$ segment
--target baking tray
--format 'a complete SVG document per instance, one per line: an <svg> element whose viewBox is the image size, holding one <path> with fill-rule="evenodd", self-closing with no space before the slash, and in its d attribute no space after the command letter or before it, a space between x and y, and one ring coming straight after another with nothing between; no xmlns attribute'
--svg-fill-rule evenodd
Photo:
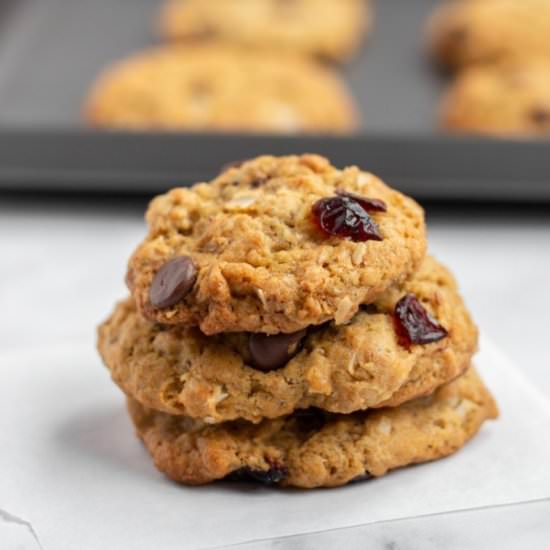
<svg viewBox="0 0 550 550"><path fill-rule="evenodd" d="M343 72L360 107L362 124L358 134L347 137L305 136L257 136L237 134L133 133L85 130L80 119L81 103L98 72L113 61L158 42L154 26L160 0L3 0L0 4L0 190L41 190L132 193L156 193L174 185L183 185L214 176L225 162L264 153L317 152L329 156L336 165L357 164L382 176L396 186L418 198L544 201L550 200L550 155L547 141L515 141L449 136L435 130L435 112L446 79L432 67L424 51L424 28L427 17L439 0L374 0L375 28L365 46Z"/></svg>

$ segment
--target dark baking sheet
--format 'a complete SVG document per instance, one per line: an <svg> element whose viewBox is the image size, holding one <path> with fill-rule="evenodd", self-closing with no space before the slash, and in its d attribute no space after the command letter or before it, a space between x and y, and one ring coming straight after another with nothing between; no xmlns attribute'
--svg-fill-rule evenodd
<svg viewBox="0 0 550 550"><path fill-rule="evenodd" d="M344 138L181 134L134 134L86 131L81 127L80 110L83 98L98 72L112 61L157 42L154 23L160 0L0 0L0 189L51 189L74 191L156 192L168 187L211 177L224 162L237 158L248 158L256 154L312 151L326 154L337 164L358 164L377 173L418 198L460 198L514 200L550 200L550 156L547 142L488 140L445 136L435 130L434 112L445 82L425 57L423 30L427 16L439 0L374 0L376 15L374 31L365 47L344 71L362 112L363 125L358 135Z"/></svg>
<svg viewBox="0 0 550 550"><path fill-rule="evenodd" d="M80 124L79 118L81 103L94 79L101 69L113 61L158 42L155 29L155 22L162 0L19 0L0 46L0 124L73 127ZM423 29L426 17L438 0L380 0L374 2L376 19L372 35L350 65L344 71L362 112L365 130L369 132L425 133L432 134L434 105L439 95L442 82L423 54Z"/></svg>

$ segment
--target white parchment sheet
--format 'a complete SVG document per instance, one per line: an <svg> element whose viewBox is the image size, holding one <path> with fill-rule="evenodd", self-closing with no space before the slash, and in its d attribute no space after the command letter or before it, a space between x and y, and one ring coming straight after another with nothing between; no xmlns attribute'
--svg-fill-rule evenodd
<svg viewBox="0 0 550 550"><path fill-rule="evenodd" d="M199 488L186 488L168 481L154 469L147 453L136 439L126 415L121 394L110 381L91 344L61 350L0 355L0 538L20 526L31 540L33 530L42 550L88 550L107 549L143 550L200 549L258 539L292 535L449 511L526 501L550 497L550 404L492 344L484 340L476 364L499 402L501 418L485 425L478 437L455 456L433 463L399 470L383 478L338 489L309 491L281 490L244 485L222 484Z"/></svg>

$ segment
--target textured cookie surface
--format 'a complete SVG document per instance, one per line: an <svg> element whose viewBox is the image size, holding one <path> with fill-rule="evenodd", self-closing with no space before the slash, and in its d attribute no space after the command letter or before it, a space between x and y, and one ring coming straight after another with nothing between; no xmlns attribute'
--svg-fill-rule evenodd
<svg viewBox="0 0 550 550"><path fill-rule="evenodd" d="M456 67L477 63L489 63L518 58L528 58L534 56L550 57L550 0L457 0L442 5L435 13L430 23L429 31L432 49L436 57L444 64Z"/></svg>
<svg viewBox="0 0 550 550"><path fill-rule="evenodd" d="M496 404L474 370L470 368L465 375L428 397L408 402L398 407L344 416L325 414L312 410L273 420L266 420L258 425L236 422L210 426L182 417L172 416L145 408L129 399L129 409L139 435L153 457L157 468L173 479L188 484L204 484L227 476L252 478L264 482L305 488L339 486L362 477L381 476L390 470L410 464L425 462L446 456L460 449L478 430L484 421L498 416Z"/></svg>
<svg viewBox="0 0 550 550"><path fill-rule="evenodd" d="M443 102L441 116L441 125L446 128L461 131L507 136L533 136L550 134L550 57L548 61L538 60L531 60L519 63L508 63L500 65L474 67L463 70L456 78Z"/></svg>
<svg viewBox="0 0 550 550"><path fill-rule="evenodd" d="M208 45L166 46L144 52L114 66L103 74L95 85L85 107L85 118L91 125L135 129L159 128L163 129L261 131L290 133L301 132L346 132L356 126L356 115L352 100L343 83L332 70L307 59L293 54L263 52L225 45L209 44Z"/></svg>
<svg viewBox="0 0 550 550"><path fill-rule="evenodd" d="M382 292L395 283L403 280L417 268L425 254L426 242L423 211L413 200L391 189L375 176L353 167L340 170L335 168L324 158L313 155L282 157L260 157L224 172L209 184L198 184L191 188L178 188L153 200L147 212L149 234L130 260L127 281L140 311L151 320L163 323L199 325L205 334L232 331L270 332L292 332L333 319L339 324L350 320L361 304L371 302ZM361 242L338 236L326 236L313 220L313 206L318 200L334 197L338 191L352 192L366 198L383 200L388 211L372 213L370 218L378 227L382 240ZM155 307L150 300L151 285L157 272L173 257L189 256L198 270L195 284L179 302L168 307Z"/></svg>
<svg viewBox="0 0 550 550"><path fill-rule="evenodd" d="M407 282L386 292L370 307L357 313L349 324L339 326L329 323L307 333L302 342L300 351L279 369L266 372L255 368L249 347L249 334L239 333L205 337L196 328L164 327L146 322L137 313L131 300L119 303L112 317L99 328L99 349L115 381L124 391L146 406L175 415L185 415L213 423L242 418L255 422L288 414L299 408L316 407L337 413L348 413L356 410L397 404L432 392L437 387L457 377L468 367L477 343L477 332L466 310L450 273L433 259L427 258L418 272ZM406 294L413 294L424 307L448 332L448 336L432 343L411 345L408 349L398 342L393 316L395 305Z"/></svg>
<svg viewBox="0 0 550 550"><path fill-rule="evenodd" d="M345 58L352 54L359 44L370 23L370 12L368 3L363 0L169 0L161 15L161 31L167 38L192 40L217 38L251 47L265 47L279 50L283 49L335 59Z"/></svg>

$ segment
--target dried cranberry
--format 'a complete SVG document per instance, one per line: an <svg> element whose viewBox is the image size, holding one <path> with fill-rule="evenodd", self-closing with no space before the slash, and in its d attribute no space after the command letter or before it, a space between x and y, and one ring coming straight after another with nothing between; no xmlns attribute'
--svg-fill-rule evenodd
<svg viewBox="0 0 550 550"><path fill-rule="evenodd" d="M339 189L335 193L339 196L347 197L354 200L360 204L363 208L369 212L373 211L376 212L387 212L387 206L385 202L380 199L376 199L364 197L344 190Z"/></svg>
<svg viewBox="0 0 550 550"><path fill-rule="evenodd" d="M368 213L367 208L361 203L370 200L347 194L321 199L314 204L312 210L315 222L321 230L328 235L343 237L350 237L353 241L384 240L378 227Z"/></svg>
<svg viewBox="0 0 550 550"><path fill-rule="evenodd" d="M273 466L266 470L257 470L245 467L235 470L225 478L231 481L258 482L267 485L273 485L278 483L288 476L288 471L285 467L279 466Z"/></svg>
<svg viewBox="0 0 550 550"><path fill-rule="evenodd" d="M394 322L399 344L408 349L413 344L426 344L438 341L446 337L449 333L434 319L430 315L414 295L407 294L397 302L394 312Z"/></svg>

